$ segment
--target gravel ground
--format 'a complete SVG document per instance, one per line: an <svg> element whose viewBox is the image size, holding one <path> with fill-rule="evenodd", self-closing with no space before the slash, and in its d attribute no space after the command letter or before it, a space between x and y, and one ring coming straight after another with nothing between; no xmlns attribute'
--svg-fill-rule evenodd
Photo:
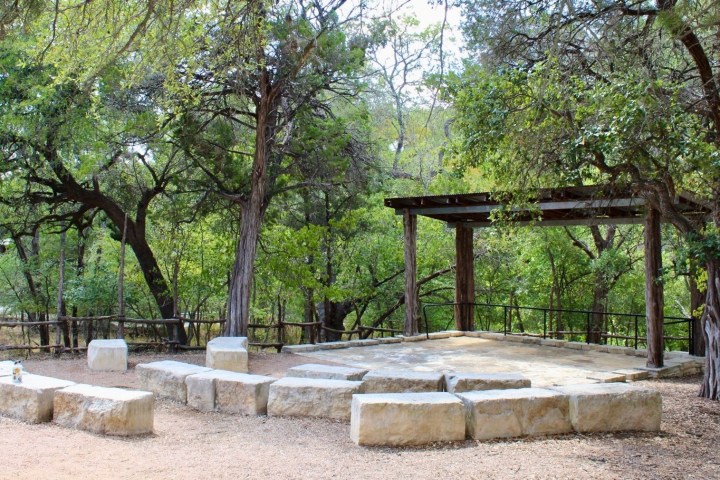
<svg viewBox="0 0 720 480"><path fill-rule="evenodd" d="M660 434L634 434L570 435L487 442L469 441L416 448L359 448L349 439L349 424L330 420L240 416L216 413L201 413L179 404L164 400L157 401L155 411L155 431L153 435L126 439L107 437L66 429L52 424L30 425L0 417L0 479L106 479L237 479L448 479L571 478L575 479L682 478L720 478L720 461L716 447L720 440L720 404L696 398L700 377L640 382L643 386L660 391L663 398L663 422ZM128 373L90 372L84 358L34 359L25 361L26 371L95 385L137 387L133 365L168 357L132 354ZM308 362L307 358L292 355L256 353L250 356L250 373L280 376L291 366ZM204 354L188 354L171 357L184 362L203 364Z"/></svg>

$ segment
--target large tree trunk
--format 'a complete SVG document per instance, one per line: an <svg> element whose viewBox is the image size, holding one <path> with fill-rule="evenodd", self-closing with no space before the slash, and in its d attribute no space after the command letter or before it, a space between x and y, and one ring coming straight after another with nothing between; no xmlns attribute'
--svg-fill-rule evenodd
<svg viewBox="0 0 720 480"><path fill-rule="evenodd" d="M249 197L239 202L241 208L240 231L236 249L235 261L229 287L228 316L225 331L225 336L247 336L248 332L250 297L257 244L261 225L266 208L266 192L268 185L267 169L269 156L271 155L272 129L277 112L274 112L277 100L272 92L265 92L270 88L267 73L263 72L260 84L261 95L256 104L256 125L255 148L250 191Z"/></svg>
<svg viewBox="0 0 720 480"><path fill-rule="evenodd" d="M688 285L690 293L690 306L692 321L691 327L692 331L692 343L689 347L690 354L698 356L704 356L705 352L705 341L702 315L696 313L705 303L705 293L699 289L696 279L696 269L692 268L688 277Z"/></svg>
<svg viewBox="0 0 720 480"><path fill-rule="evenodd" d="M705 371L699 395L714 400L720 399L720 276L720 259L709 259L706 264L708 279L706 297L706 303L702 318L704 329L705 353Z"/></svg>
<svg viewBox="0 0 720 480"><path fill-rule="evenodd" d="M602 343L603 335L605 332L607 305L609 291L606 279L602 273L595 274L595 284L593 290L593 300L591 318L588 335L588 343L598 344Z"/></svg>

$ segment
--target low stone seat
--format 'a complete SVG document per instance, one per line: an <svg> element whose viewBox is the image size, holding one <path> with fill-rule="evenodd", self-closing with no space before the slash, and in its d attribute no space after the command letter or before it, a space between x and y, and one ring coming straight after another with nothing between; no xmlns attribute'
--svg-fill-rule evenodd
<svg viewBox="0 0 720 480"><path fill-rule="evenodd" d="M362 393L363 383L354 381L304 378L286 377L275 382L270 385L267 411L268 415L279 416L319 417L346 420L350 419L351 402L353 394Z"/></svg>
<svg viewBox="0 0 720 480"><path fill-rule="evenodd" d="M158 396L172 399L186 404L187 398L187 389L185 381L187 376L210 371L210 368L169 360L137 365L135 369L142 389L152 392Z"/></svg>
<svg viewBox="0 0 720 480"><path fill-rule="evenodd" d="M529 435L558 434L571 432L572 428L569 416L569 405L568 396L558 391L538 388L523 388L519 389L476 391L455 394L463 401L467 409L467 433L470 438L481 440Z"/></svg>
<svg viewBox="0 0 720 480"><path fill-rule="evenodd" d="M351 438L357 445L382 445L389 446L420 445L438 441L452 441L463 440L466 434L465 419L465 408L462 402L454 395L442 392L429 392L427 393L395 393L354 395L352 402L351 425Z"/></svg>
<svg viewBox="0 0 720 480"><path fill-rule="evenodd" d="M127 371L128 346L124 339L96 339L89 342L87 353L87 360L89 369L100 371Z"/></svg>
<svg viewBox="0 0 720 480"><path fill-rule="evenodd" d="M454 393L484 390L499 390L506 389L527 388L531 386L531 381L522 375L514 373L479 373L457 372L445 374L446 388L449 393Z"/></svg>
<svg viewBox="0 0 720 480"><path fill-rule="evenodd" d="M78 384L56 391L54 398L54 413L53 422L63 426L87 431L99 434L123 436L146 434L153 432L154 404L154 397L152 392Z"/></svg>
<svg viewBox="0 0 720 480"><path fill-rule="evenodd" d="M206 350L206 367L210 368L237 372L244 373L248 373L248 354L247 349L249 340L245 337L216 337L207 343Z"/></svg>
<svg viewBox="0 0 720 480"><path fill-rule="evenodd" d="M12 370L14 365L14 361L0 361L0 376L5 376L12 375Z"/></svg>
<svg viewBox="0 0 720 480"><path fill-rule="evenodd" d="M574 430L578 432L639 431L660 431L662 408L662 400L659 392L621 383L606 383L604 384L588 384L553 387L553 389L569 397L569 417Z"/></svg>
<svg viewBox="0 0 720 480"><path fill-rule="evenodd" d="M216 410L229 413L239 413L251 415L261 415L266 413L270 383L276 382L275 378L257 375L252 375L222 370L212 370L207 372L186 376L187 396L187 404L201 411L211 411Z"/></svg>
<svg viewBox="0 0 720 480"><path fill-rule="evenodd" d="M32 374L23 374L21 383L14 383L11 375L0 377L0 414L22 420L31 423L51 422L53 415L53 399L56 391L74 385L74 382Z"/></svg>
<svg viewBox="0 0 720 480"><path fill-rule="evenodd" d="M384 369L371 371L363 377L364 393L395 393L418 392L442 392L444 388L444 374L437 372L420 372L409 370L396 370Z"/></svg>
<svg viewBox="0 0 720 480"><path fill-rule="evenodd" d="M368 372L369 370L342 366L338 366L317 364L305 364L293 367L287 370L286 375L288 377L312 378L341 380L360 381Z"/></svg>

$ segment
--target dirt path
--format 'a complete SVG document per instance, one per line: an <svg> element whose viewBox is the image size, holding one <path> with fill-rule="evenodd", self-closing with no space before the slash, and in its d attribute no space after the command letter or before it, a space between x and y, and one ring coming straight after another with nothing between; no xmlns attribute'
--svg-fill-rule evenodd
<svg viewBox="0 0 720 480"><path fill-rule="evenodd" d="M659 434L570 435L496 442L465 442L404 449L358 447L349 439L349 425L328 420L238 416L216 413L201 413L169 401L157 401L155 413L155 435L128 439L106 437L66 429L51 424L31 425L0 417L0 479L204 479L246 478L251 479L441 479L570 478L574 479L679 478L720 478L720 458L715 453L720 437L720 404L696 398L699 378L688 379L641 382L644 386L659 390L663 396L663 431ZM100 385L137 386L133 369L123 373L89 372L84 359L26 360L26 369L31 372ZM306 363L307 359L291 355L251 354L250 372L279 376L292 365ZM131 365L159 359L153 356L131 356ZM202 364L204 356L184 355L177 360Z"/></svg>

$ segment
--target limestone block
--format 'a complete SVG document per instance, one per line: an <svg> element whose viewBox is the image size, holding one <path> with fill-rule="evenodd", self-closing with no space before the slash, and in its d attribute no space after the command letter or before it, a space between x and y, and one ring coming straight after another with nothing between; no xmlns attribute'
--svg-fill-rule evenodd
<svg viewBox="0 0 720 480"><path fill-rule="evenodd" d="M464 336L472 338L485 338L487 337L483 336L491 332L477 331L467 331L469 332L464 332Z"/></svg>
<svg viewBox="0 0 720 480"><path fill-rule="evenodd" d="M561 347L565 346L566 342L562 340L546 338L547 339L541 339L540 344L541 345L546 346L557 347Z"/></svg>
<svg viewBox="0 0 720 480"><path fill-rule="evenodd" d="M206 350L206 367L244 373L248 372L248 354L247 349L248 345L248 341L246 337L216 337L207 343Z"/></svg>
<svg viewBox="0 0 720 480"><path fill-rule="evenodd" d="M467 411L467 433L470 438L481 440L529 435L560 434L572 431L569 415L569 403L567 395L552 390L537 388L525 388L521 389L478 391L455 394L465 403Z"/></svg>
<svg viewBox="0 0 720 480"><path fill-rule="evenodd" d="M564 347L570 349L578 350L582 350L583 349L583 345L587 345L582 342L580 342L568 341L567 343L566 341Z"/></svg>
<svg viewBox="0 0 720 480"><path fill-rule="evenodd" d="M329 379L357 381L361 381L369 370L342 366L315 364L305 364L293 367L287 370L286 376L291 377Z"/></svg>
<svg viewBox="0 0 720 480"><path fill-rule="evenodd" d="M625 354L626 351L628 351L628 347L619 346L613 345L608 345L607 347L608 353L617 354Z"/></svg>
<svg viewBox="0 0 720 480"><path fill-rule="evenodd" d="M451 335L449 331L444 331L440 332L433 332L428 335L429 339L432 340L442 339L446 339L451 337Z"/></svg>
<svg viewBox="0 0 720 480"><path fill-rule="evenodd" d="M524 337L520 335L509 334L505 336L505 341L509 342L522 343Z"/></svg>
<svg viewBox="0 0 720 480"><path fill-rule="evenodd" d="M661 395L657 392L622 383L609 383L607 384L588 384L553 387L553 389L569 397L569 417L575 431L582 432L625 431L660 431L662 404Z"/></svg>
<svg viewBox="0 0 720 480"><path fill-rule="evenodd" d="M415 342L428 340L428 336L425 334L418 334L420 335L408 336L403 336L401 337L403 342Z"/></svg>
<svg viewBox="0 0 720 480"><path fill-rule="evenodd" d="M227 375L219 376L215 382L215 405L217 410L222 412L252 415L263 415L267 413L270 385L278 380L267 376L243 374L233 372L233 375Z"/></svg>
<svg viewBox="0 0 720 480"><path fill-rule="evenodd" d="M152 392L78 384L56 391L54 399L54 413L53 422L63 426L87 431L99 434L123 436L147 434L153 432L154 406L154 397Z"/></svg>
<svg viewBox="0 0 720 480"><path fill-rule="evenodd" d="M301 345L287 345L283 346L281 352L284 353L293 354L318 351L321 348L315 344L303 344Z"/></svg>
<svg viewBox="0 0 720 480"><path fill-rule="evenodd" d="M89 370L106 371L127 371L128 346L124 339L96 339L89 342L87 353L87 359Z"/></svg>
<svg viewBox="0 0 720 480"><path fill-rule="evenodd" d="M142 389L150 391L161 397L166 397L184 403L187 401L187 389L185 381L186 377L193 374L201 373L210 371L210 368L169 360L136 365L137 376Z"/></svg>
<svg viewBox="0 0 720 480"><path fill-rule="evenodd" d="M621 369L611 372L619 375L623 375L626 377L626 381L636 381L646 379L649 377L649 373L646 371L638 369Z"/></svg>
<svg viewBox="0 0 720 480"><path fill-rule="evenodd" d="M531 386L531 381L522 375L513 373L475 373L457 372L445 374L446 390L450 393L454 393L485 390L496 390L522 388L527 388Z"/></svg>
<svg viewBox="0 0 720 480"><path fill-rule="evenodd" d="M456 337L460 337L465 336L466 332L457 330L449 330L445 332L448 333L449 333L452 338Z"/></svg>
<svg viewBox="0 0 720 480"><path fill-rule="evenodd" d="M374 339L377 340L381 345L385 344L389 344L402 343L402 338L400 337L382 337Z"/></svg>
<svg viewBox="0 0 720 480"><path fill-rule="evenodd" d="M355 347L359 347L370 346L379 345L380 343L378 340L374 339L355 339L357 340L352 340L348 341L349 345Z"/></svg>
<svg viewBox="0 0 720 480"><path fill-rule="evenodd" d="M359 382L340 380L317 379L286 377L275 382L270 385L267 411L268 415L277 416L323 417L344 420L350 420L351 401L353 394L362 393L363 383Z"/></svg>
<svg viewBox="0 0 720 480"><path fill-rule="evenodd" d="M416 392L442 392L444 389L444 374L437 372L419 372L408 370L394 370L384 369L371 371L363 377L364 393L393 393Z"/></svg>
<svg viewBox="0 0 720 480"><path fill-rule="evenodd" d="M52 420L53 412L53 398L56 391L75 384L74 382L32 374L23 374L21 383L14 383L11 376L0 377L0 414L16 418L31 423L48 422Z"/></svg>
<svg viewBox="0 0 720 480"><path fill-rule="evenodd" d="M595 344L586 344L584 345L583 346L583 350L587 350L606 353L610 353L607 345Z"/></svg>
<svg viewBox="0 0 720 480"><path fill-rule="evenodd" d="M259 414L264 414L267 407L269 385L276 380L270 377L260 376L222 370L212 370L210 371L187 376L185 380L187 388L187 405L202 411L210 411L217 410L230 413Z"/></svg>
<svg viewBox="0 0 720 480"><path fill-rule="evenodd" d="M5 376L12 375L12 370L14 363L13 361L0 361L0 376Z"/></svg>
<svg viewBox="0 0 720 480"><path fill-rule="evenodd" d="M320 350L330 350L346 348L352 346L351 341L335 341L333 342L326 342L318 344L317 345Z"/></svg>
<svg viewBox="0 0 720 480"><path fill-rule="evenodd" d="M625 382L627 376L623 374L603 372L593 372L585 378L596 381L599 383L612 383Z"/></svg>
<svg viewBox="0 0 720 480"><path fill-rule="evenodd" d="M385 445L389 446L420 445L438 441L456 441L465 439L465 409L462 402L452 394L439 392L427 393L354 394L352 401L351 428L351 438L357 445Z"/></svg>

